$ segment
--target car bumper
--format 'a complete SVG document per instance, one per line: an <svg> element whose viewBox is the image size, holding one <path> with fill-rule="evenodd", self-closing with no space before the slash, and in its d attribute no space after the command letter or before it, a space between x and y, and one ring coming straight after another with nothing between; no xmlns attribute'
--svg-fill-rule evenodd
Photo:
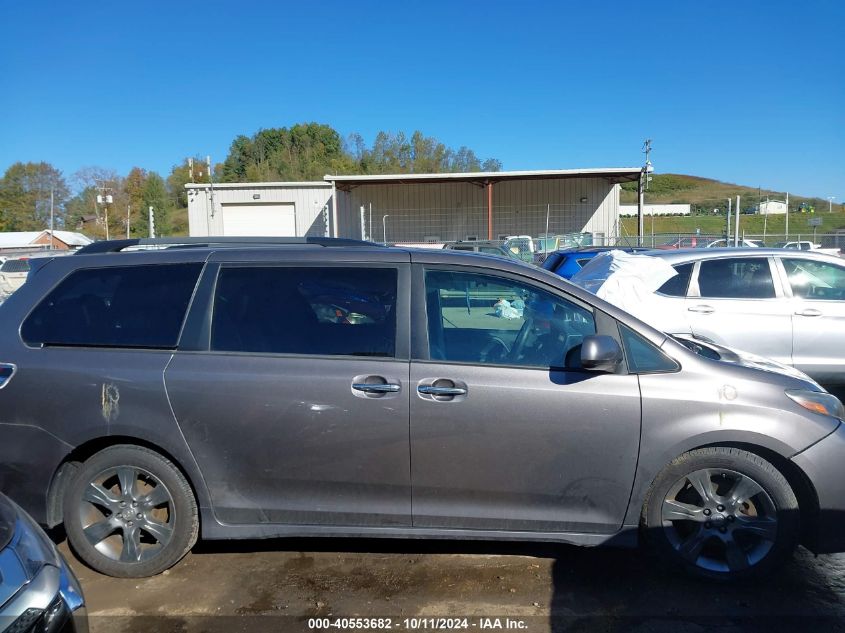
<svg viewBox="0 0 845 633"><path fill-rule="evenodd" d="M0 609L0 631L13 631L17 633L88 633L87 616L83 596L78 580L62 558L58 567L53 565L45 565L35 577L20 589L17 594Z"/></svg>
<svg viewBox="0 0 845 633"><path fill-rule="evenodd" d="M807 547L816 554L845 552L845 424L841 423L834 432L792 458L793 462L806 474L818 497L819 512L811 528L811 533L807 535Z"/></svg>

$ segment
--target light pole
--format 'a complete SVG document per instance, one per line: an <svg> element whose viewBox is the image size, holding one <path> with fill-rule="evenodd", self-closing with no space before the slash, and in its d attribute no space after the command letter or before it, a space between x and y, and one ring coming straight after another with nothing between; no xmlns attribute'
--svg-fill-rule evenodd
<svg viewBox="0 0 845 633"><path fill-rule="evenodd" d="M383 216L383 241L386 245L387 244L386 233L386 220L389 216L389 214L387 214Z"/></svg>
<svg viewBox="0 0 845 633"><path fill-rule="evenodd" d="M113 197L110 192L111 188L106 186L105 182L97 187L99 193L96 198L96 202L104 207L105 233L106 241L109 237L108 206L113 203Z"/></svg>
<svg viewBox="0 0 845 633"><path fill-rule="evenodd" d="M835 196L830 196L827 198L829 202L829 213L832 213L832 202L835 198Z"/></svg>

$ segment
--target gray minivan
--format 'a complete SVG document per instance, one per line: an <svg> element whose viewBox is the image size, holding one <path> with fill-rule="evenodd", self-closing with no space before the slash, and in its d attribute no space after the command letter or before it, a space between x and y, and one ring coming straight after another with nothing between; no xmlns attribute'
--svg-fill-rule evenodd
<svg viewBox="0 0 845 633"><path fill-rule="evenodd" d="M365 536L556 541L584 545L635 545L641 535L667 560L707 577L732 578L764 573L783 561L800 541L818 554L845 550L842 405L809 378L747 367L668 336L552 274L529 265L476 254L382 247L343 239L185 238L99 242L71 256L38 263L25 285L0 307L0 487L44 525L63 523L73 549L87 564L106 574L129 577L156 574L176 563L197 540L294 536Z"/></svg>

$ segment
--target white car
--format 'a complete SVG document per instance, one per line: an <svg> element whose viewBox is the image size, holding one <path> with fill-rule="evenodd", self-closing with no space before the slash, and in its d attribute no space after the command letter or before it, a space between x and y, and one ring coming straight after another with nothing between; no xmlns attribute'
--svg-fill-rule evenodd
<svg viewBox="0 0 845 633"><path fill-rule="evenodd" d="M686 334L727 347L740 349L799 369L830 390L845 388L845 263L841 258L809 251L767 248L725 248L653 251L646 255L621 254L615 267L597 257L572 278L573 282L628 311L655 327L671 334ZM673 268L676 274L663 281L672 271L661 272L656 259ZM646 281L653 280L653 284L635 283L637 275Z"/></svg>

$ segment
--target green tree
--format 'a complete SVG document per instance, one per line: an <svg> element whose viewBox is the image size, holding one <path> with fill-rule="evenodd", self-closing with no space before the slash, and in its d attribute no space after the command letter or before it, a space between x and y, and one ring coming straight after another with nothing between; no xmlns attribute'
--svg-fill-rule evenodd
<svg viewBox="0 0 845 633"><path fill-rule="evenodd" d="M53 215L55 228L63 228L65 224L65 210L64 205L71 195L65 180L60 171L48 163L18 162L8 168L0 181L0 230L10 231L40 230L49 228L51 191L53 195Z"/></svg>
<svg viewBox="0 0 845 633"><path fill-rule="evenodd" d="M146 209L144 205L144 193L147 177L147 171L139 167L133 167L122 182L122 192L125 197L126 215L124 216L124 222L129 221L130 225L130 235L146 235Z"/></svg>
<svg viewBox="0 0 845 633"><path fill-rule="evenodd" d="M167 235L170 231L170 213L172 209L171 202L164 179L155 172L148 172L142 195L144 213L143 219L139 221L139 233L148 235L148 209L152 205L155 222L155 231L157 236Z"/></svg>
<svg viewBox="0 0 845 633"><path fill-rule="evenodd" d="M473 151L465 147L453 150L433 137L428 137L416 130L409 139L404 132L392 133L382 131L376 134L371 147L367 147L361 134L352 134L344 141L336 131L328 125L315 123L303 123L287 128L261 129L251 137L239 136L234 139L220 173L222 182L321 180L325 174L436 173L451 171L499 171L502 165L497 159L480 160Z"/></svg>

